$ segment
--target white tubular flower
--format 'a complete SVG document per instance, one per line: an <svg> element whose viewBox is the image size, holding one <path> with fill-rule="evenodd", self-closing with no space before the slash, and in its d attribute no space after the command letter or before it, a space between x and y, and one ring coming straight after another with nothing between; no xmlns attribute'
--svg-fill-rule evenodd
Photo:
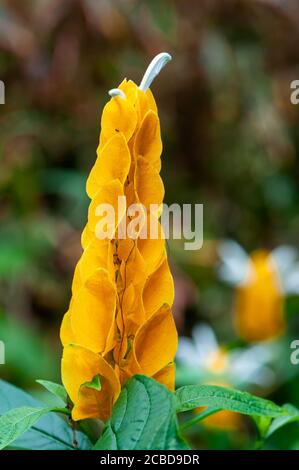
<svg viewBox="0 0 299 470"><path fill-rule="evenodd" d="M154 57L154 58L149 65L145 73L139 86L140 89L145 92L151 85L156 76L159 74L162 69L172 58L170 54L165 52L163 52Z"/></svg>

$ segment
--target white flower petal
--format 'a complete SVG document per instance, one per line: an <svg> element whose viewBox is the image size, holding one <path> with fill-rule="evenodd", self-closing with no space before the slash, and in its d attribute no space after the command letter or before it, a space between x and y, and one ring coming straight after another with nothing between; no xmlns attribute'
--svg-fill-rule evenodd
<svg viewBox="0 0 299 470"><path fill-rule="evenodd" d="M285 274L283 281L285 293L290 294L294 294L299 295L299 263L295 263L289 273Z"/></svg>
<svg viewBox="0 0 299 470"><path fill-rule="evenodd" d="M217 340L212 328L206 324L198 324L193 329L192 335L194 342L195 346L200 362L205 362L209 356L217 351L219 347Z"/></svg>
<svg viewBox="0 0 299 470"><path fill-rule="evenodd" d="M256 345L244 350L235 350L230 353L230 372L232 376L232 380L236 383L244 383L262 386L270 386L275 380L275 374L268 365L271 361L275 360L275 351L276 349L274 345Z"/></svg>
<svg viewBox="0 0 299 470"><path fill-rule="evenodd" d="M273 257L281 275L282 276L286 273L290 271L295 262L298 257L298 251L294 248L290 246L287 245L283 245L276 248L271 252L271 256Z"/></svg>
<svg viewBox="0 0 299 470"><path fill-rule="evenodd" d="M249 257L240 245L236 242L232 240L226 240L221 242L219 246L219 255L223 263L218 270L220 278L229 283L233 285L239 285L243 283L247 278L249 274L248 270L250 269Z"/></svg>
<svg viewBox="0 0 299 470"><path fill-rule="evenodd" d="M190 338L186 337L179 337L178 348L176 356L177 359L184 364L192 366L200 365L200 362L196 348L193 342Z"/></svg>

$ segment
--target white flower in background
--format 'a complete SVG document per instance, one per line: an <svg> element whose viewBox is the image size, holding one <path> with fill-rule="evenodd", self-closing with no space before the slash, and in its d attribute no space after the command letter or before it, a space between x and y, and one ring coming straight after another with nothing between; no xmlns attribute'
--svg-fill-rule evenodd
<svg viewBox="0 0 299 470"><path fill-rule="evenodd" d="M219 268L219 274L222 279L233 286L237 286L246 284L246 280L250 274L251 269L250 262L251 257L246 252L235 240L225 240L219 244L219 253L222 263ZM271 252L267 252L270 259L276 266L280 275L282 284L282 288L285 294L299 294L299 254L297 249L287 245L283 245L276 248Z"/></svg>
<svg viewBox="0 0 299 470"><path fill-rule="evenodd" d="M184 376L187 382L193 376L191 380L206 383L224 385L240 388L267 388L272 386L275 382L275 374L270 366L279 352L276 343L258 344L243 348L228 350L220 346L211 327L205 324L201 324L194 327L192 334L192 338L184 337L179 337L179 342L177 355L178 369L178 380L184 382Z"/></svg>
<svg viewBox="0 0 299 470"><path fill-rule="evenodd" d="M279 336L285 330L284 307L285 297L290 294L299 294L299 272L298 251L288 246L280 246L271 252L264 250L256 250L249 256L237 242L230 240L221 243L219 247L219 253L222 263L219 268L219 277L236 288L234 309L236 330L239 336L249 342L263 341Z"/></svg>

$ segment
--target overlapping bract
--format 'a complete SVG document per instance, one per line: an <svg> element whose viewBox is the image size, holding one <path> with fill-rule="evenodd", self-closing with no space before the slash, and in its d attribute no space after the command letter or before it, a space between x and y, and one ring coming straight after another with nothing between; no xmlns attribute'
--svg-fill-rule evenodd
<svg viewBox="0 0 299 470"><path fill-rule="evenodd" d="M174 357L177 347L177 334L171 311L174 295L173 283L166 256L165 241L160 237L156 239L119 239L117 228L113 240L99 240L95 234L97 218L96 209L100 203L111 204L117 213L117 196L125 196L128 206L133 203L142 203L148 214L151 203L161 205L165 190L160 176L162 143L156 105L150 90L142 92L134 82L124 80L119 87L125 94L125 98L118 96L112 98L104 108L101 123L101 131L96 163L92 169L87 182L87 192L91 200L88 215L88 221L82 235L83 253L75 269L70 306L63 320L61 331L61 337L64 348L62 363L62 380L74 405L72 416L74 420L95 417L105 420L110 416L112 407L118 396L122 386L130 376L140 373L153 377L170 388L174 388ZM100 387L93 387L90 383L97 376L100 380ZM127 215L123 213L118 215L119 220Z"/></svg>

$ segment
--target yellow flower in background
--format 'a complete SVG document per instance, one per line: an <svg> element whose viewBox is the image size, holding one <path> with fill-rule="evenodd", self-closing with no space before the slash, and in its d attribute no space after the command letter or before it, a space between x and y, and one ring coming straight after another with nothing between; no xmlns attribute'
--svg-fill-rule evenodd
<svg viewBox="0 0 299 470"><path fill-rule="evenodd" d="M229 353L223 348L219 347L206 356L205 365L207 369L215 378L208 380L207 385L214 385L232 388L231 384L224 381L216 377L225 374L229 367ZM227 410L222 410L209 416L203 421L203 425L212 429L234 431L241 428L242 422L242 418L240 414ZM201 413L208 408L206 407L200 407L195 410L195 413Z"/></svg>
<svg viewBox="0 0 299 470"><path fill-rule="evenodd" d="M209 416L208 416L202 421L202 425L213 430L226 431L236 431L241 429L244 424L242 414L228 410L221 410ZM230 383L227 383L220 380L216 380L214 381L209 381L208 385L223 386L221 387L233 388ZM200 407L194 410L195 414L199 414L206 410L209 407Z"/></svg>
<svg viewBox="0 0 299 470"><path fill-rule="evenodd" d="M201 423L206 427L214 430L225 431L237 431L241 429L244 424L242 415L238 413L227 410L222 410L205 418L205 420ZM201 408L196 411L200 413L203 412L206 408ZM224 386L224 384L215 383L210 385Z"/></svg>
<svg viewBox="0 0 299 470"><path fill-rule="evenodd" d="M236 329L240 337L249 342L254 341L263 341L281 335L285 328L284 313L284 298L278 269L270 253L266 251L260 250L252 253L250 257L248 273L242 284L236 289L235 306L235 323Z"/></svg>
<svg viewBox="0 0 299 470"><path fill-rule="evenodd" d="M115 227L111 239L98 239L97 234L97 209L100 204L108 204L114 208L119 222L130 216L117 205L119 196L125 197L126 205L142 204L149 216L149 204L162 205L164 193L163 183L160 176L162 146L157 108L149 86L162 67L171 57L163 52L157 56L149 66L139 87L133 81L124 80L117 89L110 90L111 99L104 108L101 123L101 131L96 161L87 180L87 193L91 200L88 213L88 220L82 235L83 253L75 269L70 306L62 321L61 338L64 348L62 362L62 381L74 405L72 415L74 420L94 417L105 420L110 416L113 405L120 394L121 388L128 378L137 373L149 375L173 390L175 377L174 358L177 347L177 334L171 310L174 297L173 281L168 265L164 239L124 238L120 236L120 224Z"/></svg>
<svg viewBox="0 0 299 470"><path fill-rule="evenodd" d="M284 305L285 299L288 294L299 294L299 268L297 260L298 255L296 250L287 246L280 246L271 252L264 250L256 250L249 256L235 241L226 241L221 243L219 251L223 263L219 270L221 278L235 286L235 305L234 310L236 331L241 338L248 342L265 341L281 335L285 330Z"/></svg>

